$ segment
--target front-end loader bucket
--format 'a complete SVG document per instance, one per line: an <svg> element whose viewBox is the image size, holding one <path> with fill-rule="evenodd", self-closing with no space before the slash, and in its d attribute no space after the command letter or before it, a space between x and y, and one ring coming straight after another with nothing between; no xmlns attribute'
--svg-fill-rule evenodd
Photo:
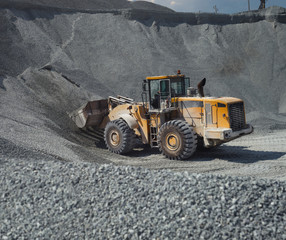
<svg viewBox="0 0 286 240"><path fill-rule="evenodd" d="M103 119L108 113L109 112L108 107L108 100L106 99L101 99L103 100L99 100L91 101L74 111L69 114L70 117L75 123L79 128L90 127L99 127Z"/></svg>

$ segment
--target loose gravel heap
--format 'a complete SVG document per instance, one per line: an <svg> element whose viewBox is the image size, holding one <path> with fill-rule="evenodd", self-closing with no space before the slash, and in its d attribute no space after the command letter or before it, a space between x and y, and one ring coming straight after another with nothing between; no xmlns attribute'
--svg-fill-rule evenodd
<svg viewBox="0 0 286 240"><path fill-rule="evenodd" d="M285 182L240 178L184 173L174 173L170 171L151 171L143 168L121 167L88 163L77 163L57 161L50 159L42 160L38 159L23 160L18 158L8 159L0 158L0 234L3 239L128 239L286 239L286 195Z"/></svg>

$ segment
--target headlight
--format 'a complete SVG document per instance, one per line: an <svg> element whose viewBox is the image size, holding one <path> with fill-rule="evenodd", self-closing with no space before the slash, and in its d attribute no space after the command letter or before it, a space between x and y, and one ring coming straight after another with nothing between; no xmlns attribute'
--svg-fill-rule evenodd
<svg viewBox="0 0 286 240"><path fill-rule="evenodd" d="M230 138L231 136L231 131L225 131L224 134L224 138Z"/></svg>

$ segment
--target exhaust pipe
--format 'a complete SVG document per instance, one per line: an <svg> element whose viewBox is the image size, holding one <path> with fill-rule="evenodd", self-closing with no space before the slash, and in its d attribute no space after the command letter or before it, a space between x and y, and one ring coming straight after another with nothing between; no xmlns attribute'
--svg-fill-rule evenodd
<svg viewBox="0 0 286 240"><path fill-rule="evenodd" d="M206 83L206 78L205 78L199 82L197 86L198 88L198 92L200 97L204 97L204 90L203 89Z"/></svg>

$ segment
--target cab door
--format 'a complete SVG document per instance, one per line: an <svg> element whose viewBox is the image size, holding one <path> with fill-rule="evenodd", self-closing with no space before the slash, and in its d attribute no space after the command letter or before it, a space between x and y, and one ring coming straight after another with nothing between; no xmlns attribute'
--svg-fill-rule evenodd
<svg viewBox="0 0 286 240"><path fill-rule="evenodd" d="M206 127L211 128L217 128L218 126L218 122L217 115L218 117L217 111L217 107L216 103L214 103L210 101L206 101L204 105L205 113L205 121Z"/></svg>
<svg viewBox="0 0 286 240"><path fill-rule="evenodd" d="M163 109L168 108L171 101L171 92L170 79L163 79L165 80L160 80L160 108Z"/></svg>

